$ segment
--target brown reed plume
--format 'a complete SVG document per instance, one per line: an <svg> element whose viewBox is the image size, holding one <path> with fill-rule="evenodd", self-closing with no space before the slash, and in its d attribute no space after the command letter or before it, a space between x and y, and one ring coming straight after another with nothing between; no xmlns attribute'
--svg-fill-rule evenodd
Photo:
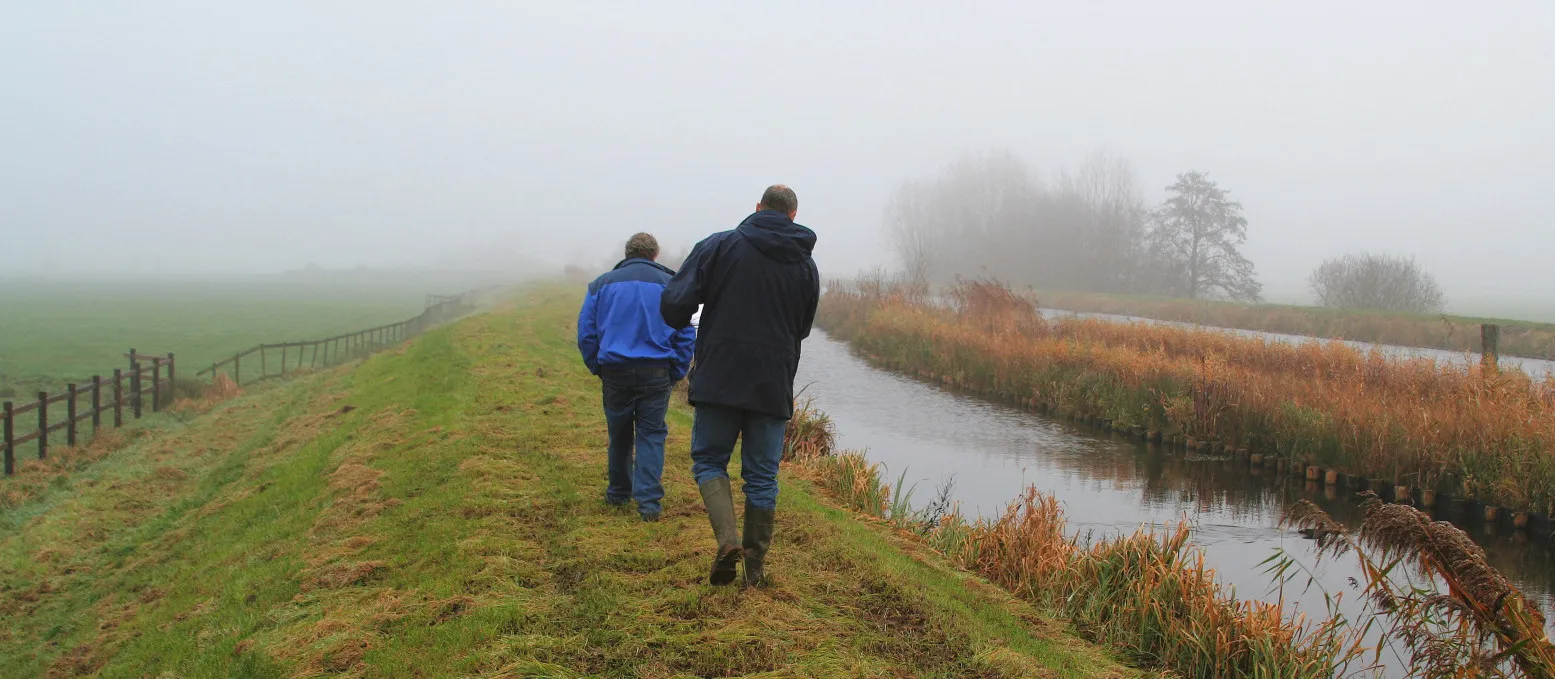
<svg viewBox="0 0 1555 679"><path fill-rule="evenodd" d="M1520 677L1547 678L1555 676L1555 650L1544 632L1545 617L1487 560L1484 552L1466 533L1449 523L1434 520L1411 506L1382 503L1373 493L1362 493L1364 519L1357 533L1352 533L1309 500L1300 500L1287 511L1282 523L1307 531L1317 539L1319 558L1355 552L1366 581L1359 583L1363 594L1385 621L1385 634L1401 641L1410 653L1410 664L1419 677ZM1441 583L1441 588L1416 584L1398 574L1405 567L1428 582Z"/></svg>

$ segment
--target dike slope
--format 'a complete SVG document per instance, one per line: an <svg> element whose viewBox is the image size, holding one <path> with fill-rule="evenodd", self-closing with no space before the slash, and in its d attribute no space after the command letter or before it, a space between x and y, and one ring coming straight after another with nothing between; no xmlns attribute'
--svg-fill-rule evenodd
<svg viewBox="0 0 1555 679"><path fill-rule="evenodd" d="M577 290L536 286L493 312L473 317L358 364L247 393L179 426L164 427L0 513L0 677L562 677L791 676L818 677L1119 677L1136 675L1028 605L947 564L914 541L824 503L809 483L786 477L770 566L778 585L759 591L709 587L703 580L713 546L688 469L689 409L680 402L672 409L664 520L650 525L602 503L604 430L596 381L580 366L572 346Z"/></svg>

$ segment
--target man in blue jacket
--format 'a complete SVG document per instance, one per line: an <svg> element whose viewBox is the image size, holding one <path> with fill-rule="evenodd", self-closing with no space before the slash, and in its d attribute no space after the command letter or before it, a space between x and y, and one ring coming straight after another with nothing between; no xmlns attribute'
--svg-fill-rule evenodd
<svg viewBox="0 0 1555 679"><path fill-rule="evenodd" d="M577 321L577 345L589 370L602 379L603 403L609 436L607 502L619 506L635 498L640 517L651 522L660 517L663 489L661 483L667 429L665 419L673 385L686 375L692 356L696 330L686 327L676 330L666 325L657 309L664 288L675 272L655 262L660 250L653 236L639 232L626 243L625 259L590 284Z"/></svg>
<svg viewBox="0 0 1555 679"><path fill-rule="evenodd" d="M689 399L696 409L692 438L693 469L718 545L709 581L722 586L734 582L738 562L744 558L746 584L763 585L765 557L771 543L778 490L777 476L787 421L792 417L793 387L802 341L809 335L819 299L819 274L811 255L817 237L813 231L794 222L798 199L790 188L778 184L767 189L755 211L733 230L713 234L696 245L678 273L663 292L661 311L668 326L684 329L702 304ZM741 468L745 506L743 538L737 526L727 468L737 439L741 437Z"/></svg>

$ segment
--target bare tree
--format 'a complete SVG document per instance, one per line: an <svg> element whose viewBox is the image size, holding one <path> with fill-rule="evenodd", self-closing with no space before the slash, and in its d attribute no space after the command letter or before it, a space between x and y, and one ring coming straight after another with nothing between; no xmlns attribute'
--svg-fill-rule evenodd
<svg viewBox="0 0 1555 679"><path fill-rule="evenodd" d="M936 244L937 226L932 223L929 189L924 183L910 182L899 188L890 204L886 208L885 223L892 248L901 264L903 281L914 288L927 288L932 281Z"/></svg>
<svg viewBox="0 0 1555 679"><path fill-rule="evenodd" d="M1321 306L1345 308L1417 312L1439 312L1444 304L1444 295L1434 277L1420 267L1412 257L1370 253L1359 253L1326 260L1310 274L1309 284Z"/></svg>
<svg viewBox="0 0 1555 679"><path fill-rule="evenodd" d="M1018 286L1111 292L1133 292L1256 299L1260 290L1250 263L1236 251L1246 236L1239 206L1199 172L1180 176L1175 197L1155 213L1147 208L1128 160L1105 152L1095 152L1072 170L1060 170L1048 186L1008 151L961 158L932 180L905 183L884 211L884 225L904 281L916 287L951 281L956 276L975 278L992 277Z"/></svg>
<svg viewBox="0 0 1555 679"><path fill-rule="evenodd" d="M885 214L886 230L898 258L906 271L904 279L919 284L935 281L947 281L954 275L997 264L990 261L990 244L998 241L1008 225L1011 206L1020 201L1032 191L1033 179L1023 163L1011 153L1003 151L965 157L950 165L940 177L930 182L907 182L897 192Z"/></svg>
<svg viewBox="0 0 1555 679"><path fill-rule="evenodd" d="M1246 239L1246 223L1240 203L1228 199L1227 193L1201 172L1191 171L1178 175L1177 182L1166 188L1171 194L1155 213L1150 253L1176 289L1170 291L1191 298L1218 296L1255 302L1260 298L1261 286L1256 280L1253 265L1237 249Z"/></svg>
<svg viewBox="0 0 1555 679"><path fill-rule="evenodd" d="M1148 211L1141 196L1133 169L1126 159L1104 151L1096 151L1083 161L1074 173L1059 172L1056 192L1076 197L1080 205L1076 244L1086 264L1080 287L1102 291L1131 291L1140 283L1138 260L1142 254L1144 218Z"/></svg>

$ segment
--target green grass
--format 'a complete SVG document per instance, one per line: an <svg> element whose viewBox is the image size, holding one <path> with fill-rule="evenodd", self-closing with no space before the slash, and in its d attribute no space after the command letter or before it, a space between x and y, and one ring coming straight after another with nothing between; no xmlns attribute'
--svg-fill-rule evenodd
<svg viewBox="0 0 1555 679"><path fill-rule="evenodd" d="M155 355L176 352L185 374L259 343L318 338L403 320L422 311L425 292L458 292L447 290L424 290L420 285L345 289L332 285L254 279L206 284L139 282L63 283L0 286L0 396L11 394L29 398L39 390L56 390L71 381L84 382L94 374L109 375L115 367L128 368L123 355L131 348Z"/></svg>
<svg viewBox="0 0 1555 679"><path fill-rule="evenodd" d="M916 677L1123 676L1131 674L1095 648L1073 639L1041 612L950 565L915 540L821 502L809 484L785 475L770 566L776 587L747 591L704 584L714 545L688 470L689 409L678 403L672 411L664 520L649 525L603 504L603 427L596 381L583 370L572 348L576 290L537 287L514 306L443 328L359 365L261 388L187 423L167 426L106 457L27 502L0 513L0 676L199 677L379 676L500 677L638 677L717 676Z"/></svg>

